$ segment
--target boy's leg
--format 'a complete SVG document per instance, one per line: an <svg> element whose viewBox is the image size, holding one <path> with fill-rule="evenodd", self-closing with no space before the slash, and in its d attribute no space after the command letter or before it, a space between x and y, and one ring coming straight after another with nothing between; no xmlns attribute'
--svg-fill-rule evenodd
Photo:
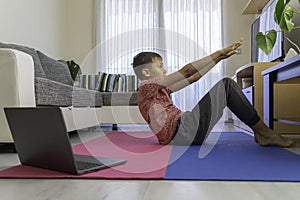
<svg viewBox="0 0 300 200"><path fill-rule="evenodd" d="M229 78L228 78L223 79L223 80L226 96L227 103L227 107L242 121L247 125L250 127L252 127L260 121L260 117L258 116L257 112L253 106L248 100L236 82Z"/></svg>
<svg viewBox="0 0 300 200"><path fill-rule="evenodd" d="M193 115L200 115L200 121L197 134L195 138L195 142L202 141L203 142L207 135L213 128L218 121L222 117L224 109L226 106L241 120L246 124L251 127L255 125L260 119L256 111L244 94L236 82L229 78L224 78L215 85L208 93L203 101L201 100L192 111ZM205 121L207 124L208 119L204 119L204 124L201 120L206 117L210 118L210 123L205 126ZM210 109L206 109L205 106L210 104Z"/></svg>
<svg viewBox="0 0 300 200"><path fill-rule="evenodd" d="M265 123L261 120L257 114L256 110L254 108L247 99L243 93L238 85L231 79L226 78L221 81L223 81L226 95L227 103L227 107L240 119L251 128L254 132L255 138L258 143L265 146L270 145L275 145L283 147L290 147L294 145L295 141L281 136L265 125ZM211 95L212 102L214 102L213 97ZM212 110L214 110L214 105L212 105ZM212 124L214 125L214 120ZM212 117L213 120L213 114Z"/></svg>
<svg viewBox="0 0 300 200"><path fill-rule="evenodd" d="M183 145L185 143L192 144L202 144L208 134L223 115L223 111L226 106L238 117L246 124L251 127L255 125L260 119L256 111L247 99L239 87L232 79L228 78L224 78L215 85L198 103L191 112L185 112L181 119L181 123L179 127L176 135L174 138L174 143L179 144L181 141Z"/></svg>

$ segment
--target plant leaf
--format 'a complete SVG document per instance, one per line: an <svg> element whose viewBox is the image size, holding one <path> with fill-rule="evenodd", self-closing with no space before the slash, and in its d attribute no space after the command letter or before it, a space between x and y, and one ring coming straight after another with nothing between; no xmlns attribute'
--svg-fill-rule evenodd
<svg viewBox="0 0 300 200"><path fill-rule="evenodd" d="M276 4L274 15L274 19L277 24L280 24L281 20L282 20L284 11L287 5L290 1L291 0L284 1L286 0L278 0L278 2ZM297 0L299 1L300 1L300 0Z"/></svg>
<svg viewBox="0 0 300 200"><path fill-rule="evenodd" d="M265 35L261 32L259 32L256 36L256 43L259 48L267 55L269 55L271 52L275 44L277 36L277 32L274 30L269 30Z"/></svg>
<svg viewBox="0 0 300 200"><path fill-rule="evenodd" d="M278 0L278 2L276 4L274 15L274 19L277 24L279 24L281 20L282 14L284 10L285 6L285 4L284 0Z"/></svg>
<svg viewBox="0 0 300 200"><path fill-rule="evenodd" d="M289 32L294 28L294 24L292 20L293 20L294 13L294 9L291 6L287 5L286 6L283 13L282 14L281 20L279 24L280 28L284 31Z"/></svg>
<svg viewBox="0 0 300 200"><path fill-rule="evenodd" d="M76 79L76 77L79 71L80 71L80 66L73 60L69 60L71 61L67 61L67 63L69 70L71 74L71 76L74 82Z"/></svg>

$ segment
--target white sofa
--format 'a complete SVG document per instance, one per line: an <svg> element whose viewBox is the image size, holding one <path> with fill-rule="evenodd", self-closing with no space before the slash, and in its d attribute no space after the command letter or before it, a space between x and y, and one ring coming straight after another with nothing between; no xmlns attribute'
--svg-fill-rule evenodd
<svg viewBox="0 0 300 200"><path fill-rule="evenodd" d="M101 105L93 106L86 105L80 106L76 100L71 100L71 105L63 104L59 105L59 101L54 105L39 105L36 95L37 95L37 84L34 60L31 55L20 51L8 48L0 48L0 82L1 80L0 89L1 94L0 103L0 143L9 143L14 142L10 132L3 109L3 107L25 107L48 106L58 106L62 108L68 131L71 131L101 124L144 124L145 122L140 113L137 105L129 105L127 99L127 105L124 103L114 103L114 94L109 94L110 98L110 103L108 104L101 102ZM80 89L73 89L72 91L88 92ZM52 94L53 98L59 99L63 97L58 97L54 94ZM92 92L99 96L97 90ZM74 92L73 92L71 97L75 98ZM48 97L43 100L48 101L50 97ZM105 95L100 94L103 99ZM72 103L77 103L74 107ZM119 94L115 96L121 97ZM72 88L74 86L67 86Z"/></svg>

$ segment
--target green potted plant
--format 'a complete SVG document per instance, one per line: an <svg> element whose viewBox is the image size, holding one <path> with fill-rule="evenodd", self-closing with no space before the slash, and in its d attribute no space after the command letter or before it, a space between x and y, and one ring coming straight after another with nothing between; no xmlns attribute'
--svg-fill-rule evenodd
<svg viewBox="0 0 300 200"><path fill-rule="evenodd" d="M270 30L265 33L259 32L256 36L256 43L259 48L267 55L271 53L276 41L277 37L277 32L279 31L286 32L290 32L294 30L295 29L300 28L300 26L296 26L293 21L294 14L300 14L300 11L291 6L290 3L291 0L278 0L274 13L274 17L275 21L279 26L281 30L273 30L275 29ZM300 54L300 50L298 46L292 41L288 38L284 37L297 48L298 52ZM297 0L299 4L300 4L300 0Z"/></svg>
<svg viewBox="0 0 300 200"><path fill-rule="evenodd" d="M73 60L69 60L71 61L67 61L67 64L70 71L71 75L73 81L76 81L77 76L81 73L80 66Z"/></svg>

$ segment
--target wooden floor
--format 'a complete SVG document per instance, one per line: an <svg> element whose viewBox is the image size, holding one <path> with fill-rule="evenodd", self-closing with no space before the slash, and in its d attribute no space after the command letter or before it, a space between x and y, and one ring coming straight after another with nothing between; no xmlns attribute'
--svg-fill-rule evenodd
<svg viewBox="0 0 300 200"><path fill-rule="evenodd" d="M274 182L218 181L175 181L153 180L95 180L53 179L0 179L0 199L3 200L30 200L55 200L63 199L70 200L94 199L117 200L150 200L165 199L180 200L184 199L189 200L197 200L201 199L210 200L225 199L236 200L264 200L268 199L273 200L280 200L285 199L290 200L299 199L300 195L300 183L278 182ZM11 153L9 154L0 154L0 169L4 169L19 164L18 158L16 154ZM99 128L95 130L85 130L81 131L80 136L74 135L71 136L73 145L77 143L81 140L86 140L94 137ZM230 124L219 123L215 128L216 131L242 131ZM144 126L123 126L119 129L128 131L145 130L148 128ZM291 150L299 153L299 141L296 146ZM102 127L102 129L108 131L110 127Z"/></svg>

